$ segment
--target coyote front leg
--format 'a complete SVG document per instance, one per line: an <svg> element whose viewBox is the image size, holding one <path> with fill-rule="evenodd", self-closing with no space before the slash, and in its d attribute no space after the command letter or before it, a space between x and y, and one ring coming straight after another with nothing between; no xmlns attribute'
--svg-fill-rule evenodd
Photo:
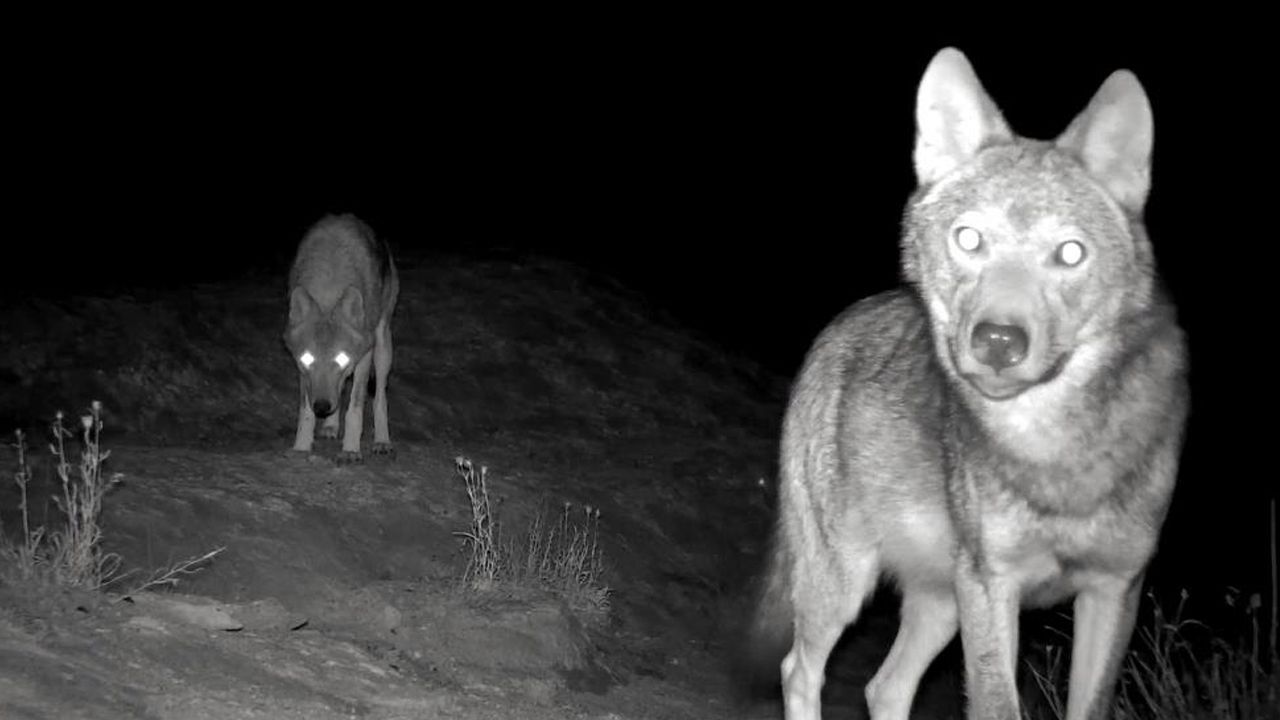
<svg viewBox="0 0 1280 720"><path fill-rule="evenodd" d="M345 415L342 449L336 458L340 464L358 462L363 460L361 453L361 442L364 406L368 379L373 353L369 351L357 363L353 373L348 405Z"/></svg>
<svg viewBox="0 0 1280 720"><path fill-rule="evenodd" d="M1066 720L1104 720L1109 717L1116 678L1134 626L1143 578L1140 574L1136 577L1104 576L1080 592L1074 603L1074 621L1073 646Z"/></svg>
<svg viewBox="0 0 1280 720"><path fill-rule="evenodd" d="M387 411L387 383L393 357L391 330L387 321L382 321L375 330L374 365L375 381L374 416L374 443L371 451L376 455L391 455L394 451L389 434Z"/></svg>
<svg viewBox="0 0 1280 720"><path fill-rule="evenodd" d="M308 397L307 386L307 380L305 376L299 375L300 402L296 437L293 450L301 452L310 452L312 448L316 418Z"/></svg>
<svg viewBox="0 0 1280 720"><path fill-rule="evenodd" d="M1020 708L1016 686L1016 652L1018 637L1019 590L1010 578L1000 576L988 566L981 565L969 550L961 550L957 557L956 586L967 690L969 701L967 716L969 720L1020 720Z"/></svg>

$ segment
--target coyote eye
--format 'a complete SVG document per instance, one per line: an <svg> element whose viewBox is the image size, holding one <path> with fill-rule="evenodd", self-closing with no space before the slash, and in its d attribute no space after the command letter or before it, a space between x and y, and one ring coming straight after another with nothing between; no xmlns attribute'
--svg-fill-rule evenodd
<svg viewBox="0 0 1280 720"><path fill-rule="evenodd" d="M966 226L958 227L954 232L954 239L957 245L964 251L968 253L976 252L981 247L982 241L982 236L980 232L974 228Z"/></svg>
<svg viewBox="0 0 1280 720"><path fill-rule="evenodd" d="M344 369L350 363L350 358L345 352L339 351L333 360L338 364L339 367Z"/></svg>
<svg viewBox="0 0 1280 720"><path fill-rule="evenodd" d="M1056 261L1060 264L1069 267L1073 267L1079 265L1083 260L1085 256L1085 248L1080 242L1072 240L1064 242L1058 246L1055 256Z"/></svg>
<svg viewBox="0 0 1280 720"><path fill-rule="evenodd" d="M315 358L309 351L305 351L299 356L299 360L304 367L308 368L314 363Z"/></svg>

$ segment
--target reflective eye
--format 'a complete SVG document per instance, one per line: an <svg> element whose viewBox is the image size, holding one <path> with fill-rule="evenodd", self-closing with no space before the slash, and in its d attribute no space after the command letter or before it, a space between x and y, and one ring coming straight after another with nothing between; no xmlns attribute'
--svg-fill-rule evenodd
<svg viewBox="0 0 1280 720"><path fill-rule="evenodd" d="M1085 256L1085 248L1079 241L1067 241L1058 246L1056 253L1056 258L1057 262L1065 266L1072 267L1079 265L1083 260Z"/></svg>
<svg viewBox="0 0 1280 720"><path fill-rule="evenodd" d="M964 226L955 230L954 235L955 243L964 251L970 253L976 252L981 247L982 241L982 234L972 227Z"/></svg>
<svg viewBox="0 0 1280 720"><path fill-rule="evenodd" d="M341 368L345 369L350 362L350 357L344 352L340 352L335 356L334 360L338 365Z"/></svg>
<svg viewBox="0 0 1280 720"><path fill-rule="evenodd" d="M309 351L305 351L299 356L299 360L303 366L308 368L315 362L315 358Z"/></svg>

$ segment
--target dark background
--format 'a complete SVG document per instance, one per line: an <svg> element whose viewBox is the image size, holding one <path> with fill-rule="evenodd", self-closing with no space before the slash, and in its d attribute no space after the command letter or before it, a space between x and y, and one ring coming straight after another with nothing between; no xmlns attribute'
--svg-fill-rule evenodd
<svg viewBox="0 0 1280 720"><path fill-rule="evenodd" d="M1160 264L1192 341L1193 415L1179 491L1160 561L1165 573L1215 590L1225 585L1261 586L1266 576L1267 499L1276 497L1269 429L1273 417L1271 268L1274 111L1267 106L1271 83L1246 39L1205 26L1187 34L1111 32L1095 18L1058 37L1026 32L990 42L957 33L898 33L858 18L619 16L418 18L375 28L338 14L296 26L257 19L150 18L126 29L13 24L6 97L9 226L4 250L4 297L114 292L137 287L180 293L190 284L254 275L282 285L292 251L308 225L325 212L355 211L406 256L443 250L480 255L533 253L563 257L621 279L691 326L789 378L817 330L850 301L896 284L899 219L912 184L911 151L915 87L933 52L947 44L962 48L1015 131L1052 138L1079 112L1110 71L1125 66L1139 74L1155 110L1155 160L1148 223Z"/></svg>

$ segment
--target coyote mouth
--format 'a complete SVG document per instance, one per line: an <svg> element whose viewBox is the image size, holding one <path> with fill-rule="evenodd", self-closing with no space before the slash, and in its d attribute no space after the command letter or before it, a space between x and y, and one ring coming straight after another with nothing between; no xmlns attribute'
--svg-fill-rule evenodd
<svg viewBox="0 0 1280 720"><path fill-rule="evenodd" d="M988 400L999 402L1011 400L1033 387L1050 383L1059 376L1072 355L1070 351L1059 354L1046 370L1038 376L1030 378L1014 377L1007 374L992 374L979 372L965 371L957 356L953 341L951 350L952 362L959 376L963 378L967 384Z"/></svg>
<svg viewBox="0 0 1280 720"><path fill-rule="evenodd" d="M963 378L986 399L999 402L1013 399L1037 383L1026 381L1011 380L998 377L985 376L974 373L964 373Z"/></svg>

